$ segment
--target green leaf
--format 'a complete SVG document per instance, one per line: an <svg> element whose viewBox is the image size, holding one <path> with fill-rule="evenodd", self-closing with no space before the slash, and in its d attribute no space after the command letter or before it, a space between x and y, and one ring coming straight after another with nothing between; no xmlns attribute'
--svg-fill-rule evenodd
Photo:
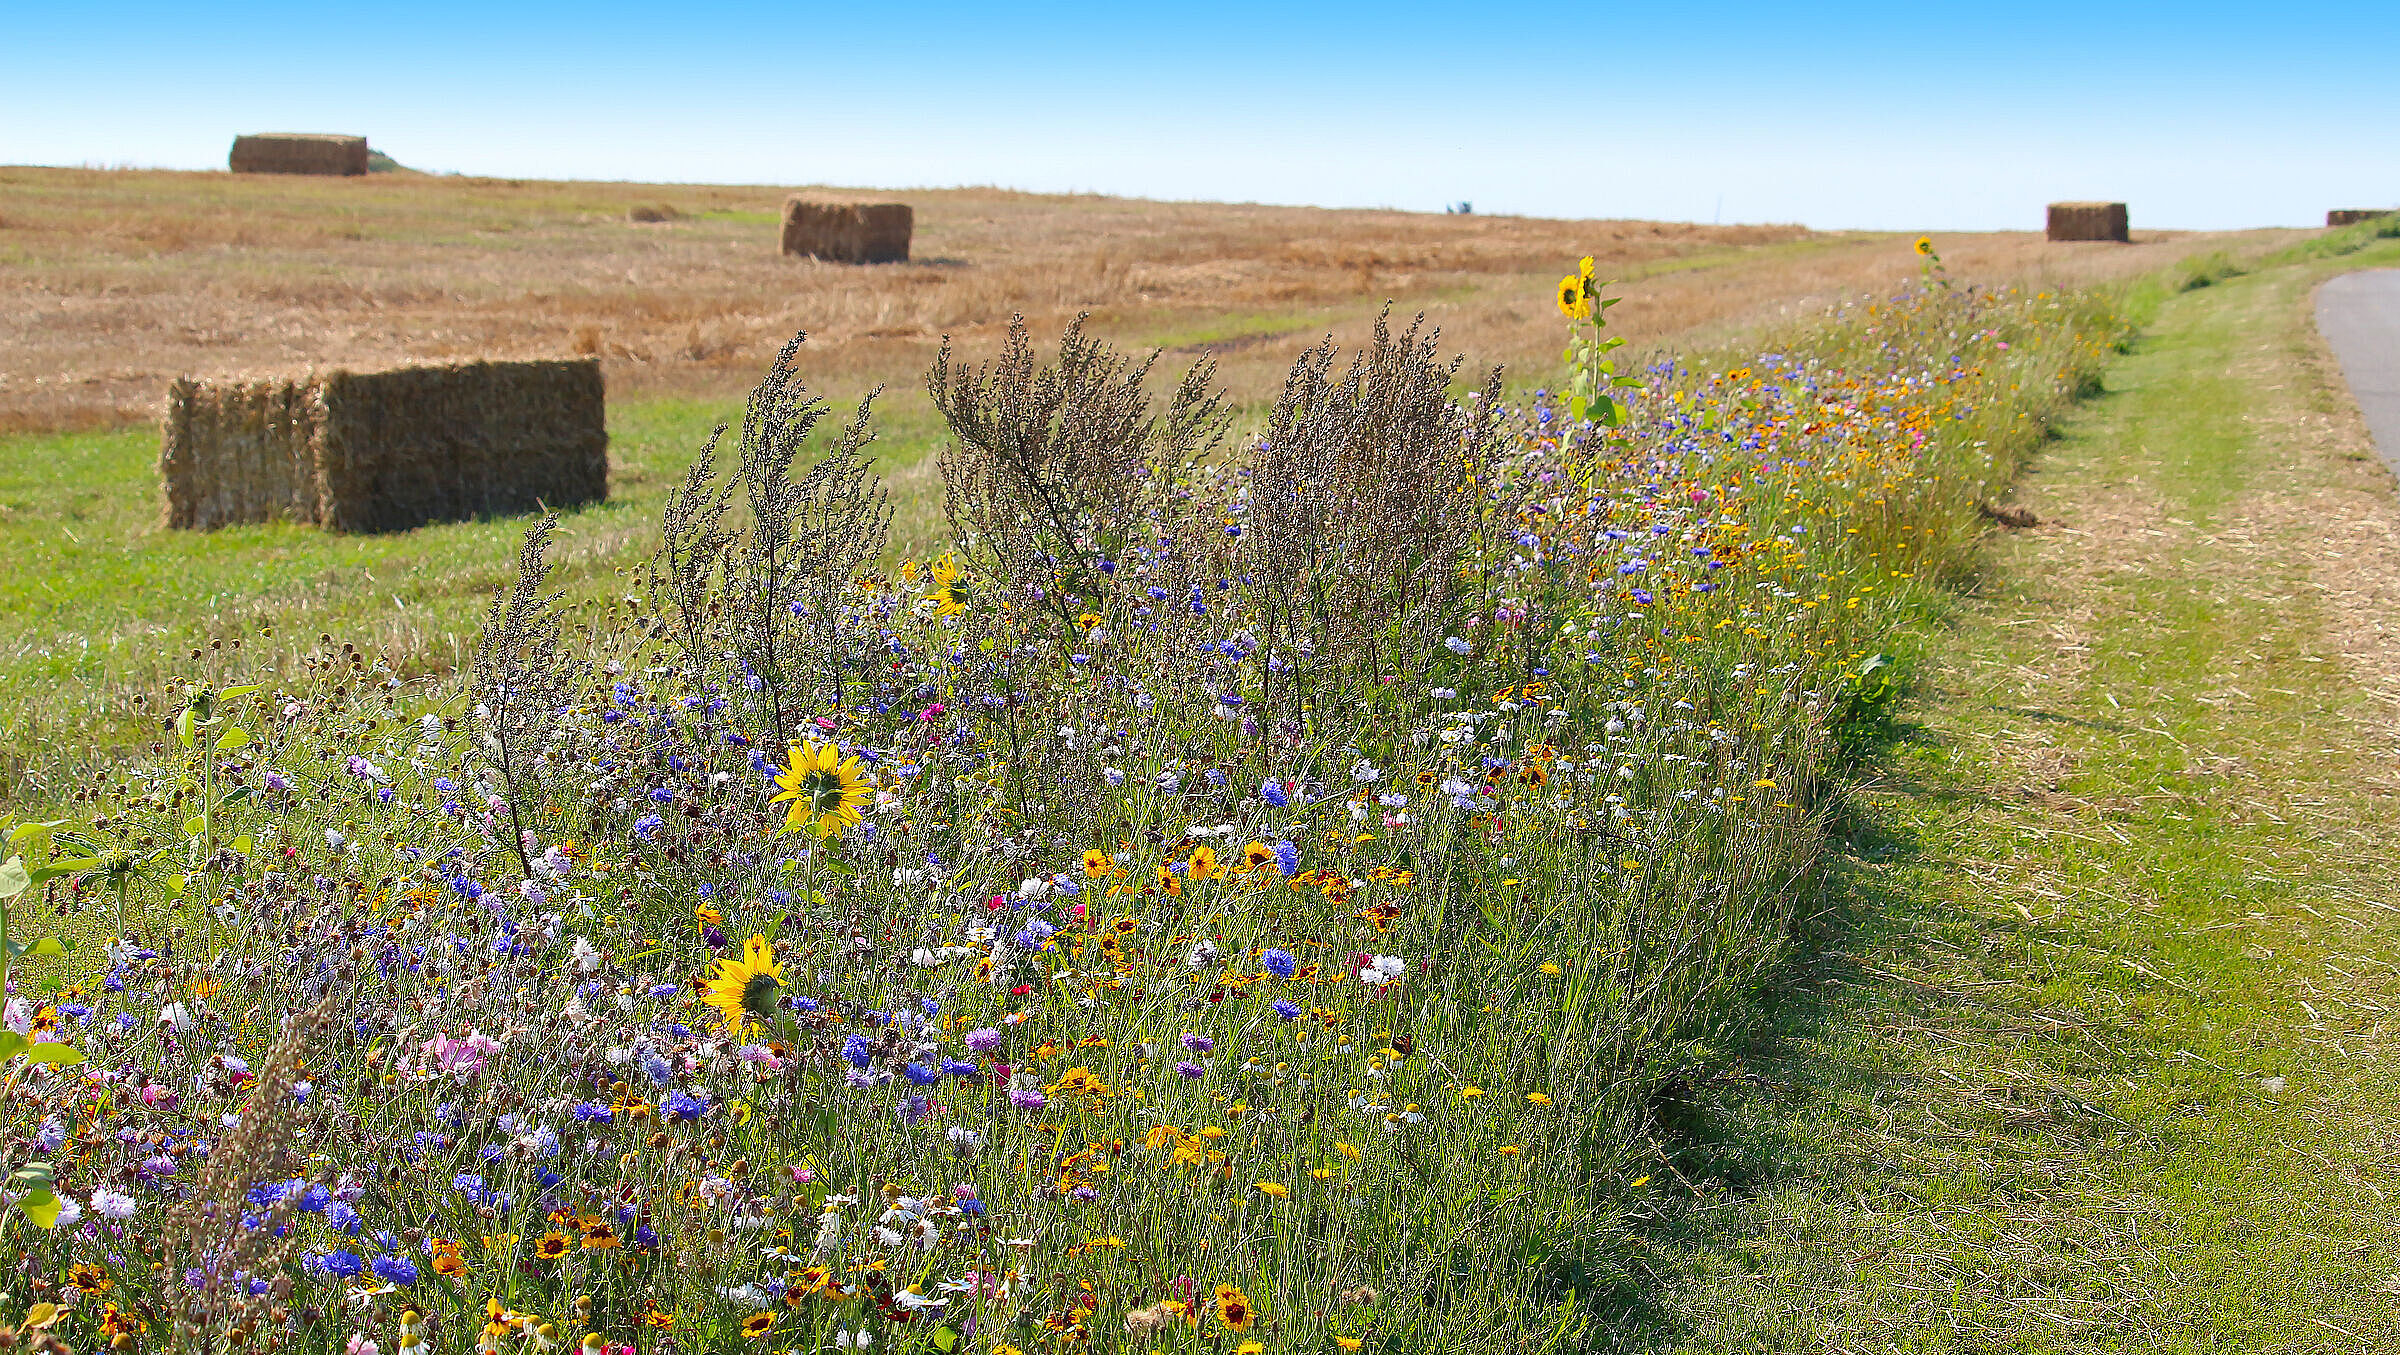
<svg viewBox="0 0 2400 1355"><path fill-rule="evenodd" d="M252 736L244 729L237 725L230 727L215 741L214 746L219 751L237 750L247 746L253 742Z"/></svg>
<svg viewBox="0 0 2400 1355"><path fill-rule="evenodd" d="M252 694L264 689L262 685L248 685L222 690L217 697L218 702L224 702L236 697Z"/></svg>
<svg viewBox="0 0 2400 1355"><path fill-rule="evenodd" d="M238 786L219 801L219 807L224 807L239 803L251 797L253 789L250 785Z"/></svg>
<svg viewBox="0 0 2400 1355"><path fill-rule="evenodd" d="M12 1058L22 1053L29 1047L29 1043L25 1037L12 1031L0 1031L0 1059Z"/></svg>
<svg viewBox="0 0 2400 1355"><path fill-rule="evenodd" d="M957 1344L959 1337L950 1327L943 1326L936 1329L931 1340L938 1351L951 1352Z"/></svg>
<svg viewBox="0 0 2400 1355"><path fill-rule="evenodd" d="M63 1206L62 1202L49 1186L45 1185L35 1192L18 1201L18 1207L31 1221L44 1230L54 1229Z"/></svg>
<svg viewBox="0 0 2400 1355"><path fill-rule="evenodd" d="M253 849L253 838L246 833L237 837L231 845L233 851L241 855L247 856L251 854Z"/></svg>
<svg viewBox="0 0 2400 1355"><path fill-rule="evenodd" d="M69 946L57 936L46 936L33 943L26 953L37 956L62 956L69 953Z"/></svg>
<svg viewBox="0 0 2400 1355"><path fill-rule="evenodd" d="M184 825L184 830L188 837L198 838L207 830L207 815L203 813L187 820Z"/></svg>
<svg viewBox="0 0 2400 1355"><path fill-rule="evenodd" d="M166 878L165 882L170 898L181 899L186 891L187 876L178 874Z"/></svg>
<svg viewBox="0 0 2400 1355"><path fill-rule="evenodd" d="M13 898L31 887L32 879L20 856L12 856L4 863L0 863L0 900Z"/></svg>
<svg viewBox="0 0 2400 1355"><path fill-rule="evenodd" d="M177 717L175 727L178 739L186 749L194 747L194 730L195 718L191 709L187 707Z"/></svg>
<svg viewBox="0 0 2400 1355"><path fill-rule="evenodd" d="M69 1066L86 1061L85 1055L70 1045L53 1041L31 1045L25 1056L30 1063Z"/></svg>

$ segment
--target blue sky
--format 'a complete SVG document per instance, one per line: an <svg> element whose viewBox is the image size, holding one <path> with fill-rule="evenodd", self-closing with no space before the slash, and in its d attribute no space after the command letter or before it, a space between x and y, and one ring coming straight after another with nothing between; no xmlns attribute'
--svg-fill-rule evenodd
<svg viewBox="0 0 2400 1355"><path fill-rule="evenodd" d="M1487 212L1914 229L2033 228L2051 198L2127 199L2137 228L2320 224L2326 207L2400 205L2400 3L2269 6L2025 0L1961 7L1723 3L1710 6L1291 4L981 6L655 3L184 6L6 1L0 28L0 162L220 168L233 134L253 130L357 131L405 163L427 169L529 177L909 187L991 184L1035 190L1433 210L1462 199Z"/></svg>

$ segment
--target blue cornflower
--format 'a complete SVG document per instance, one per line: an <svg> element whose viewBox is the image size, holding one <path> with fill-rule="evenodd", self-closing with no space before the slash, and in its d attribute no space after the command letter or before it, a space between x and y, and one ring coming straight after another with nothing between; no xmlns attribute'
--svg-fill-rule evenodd
<svg viewBox="0 0 2400 1355"><path fill-rule="evenodd" d="M871 1066L873 1059L873 1048L864 1036L853 1034L846 1039L842 1049L842 1058L854 1067L863 1070Z"/></svg>
<svg viewBox="0 0 2400 1355"><path fill-rule="evenodd" d="M1296 957L1286 950L1272 948L1265 951L1262 957L1263 966L1267 972L1279 978L1289 979L1296 973L1297 965Z"/></svg>
<svg viewBox="0 0 2400 1355"><path fill-rule="evenodd" d="M348 1250L335 1250L316 1258L317 1267L327 1273L345 1279L352 1278L361 1273L365 1266L360 1257Z"/></svg>
<svg viewBox="0 0 2400 1355"><path fill-rule="evenodd" d="M1298 852L1295 844L1287 840L1280 840L1273 845L1274 860L1281 874L1288 878L1297 874L1299 867Z"/></svg>
<svg viewBox="0 0 2400 1355"><path fill-rule="evenodd" d="M407 1259L394 1255L386 1255L375 1258L370 1267L376 1276L398 1287L412 1287L418 1276L417 1267Z"/></svg>
<svg viewBox="0 0 2400 1355"><path fill-rule="evenodd" d="M1290 802L1289 795L1282 784L1272 778L1262 782L1260 794L1262 800L1269 805L1279 809L1288 807Z"/></svg>
<svg viewBox="0 0 2400 1355"><path fill-rule="evenodd" d="M1278 999L1272 1005L1272 1010L1281 1018L1287 1021L1296 1020L1302 1013L1303 1009L1296 1003L1288 999Z"/></svg>
<svg viewBox="0 0 2400 1355"><path fill-rule="evenodd" d="M918 1063L912 1061L903 1067L903 1074L913 1085L922 1086L932 1085L940 1081L941 1074Z"/></svg>
<svg viewBox="0 0 2400 1355"><path fill-rule="evenodd" d="M704 1095L679 1091L669 1093L661 1105L669 1122L695 1120L708 1112L710 1104Z"/></svg>

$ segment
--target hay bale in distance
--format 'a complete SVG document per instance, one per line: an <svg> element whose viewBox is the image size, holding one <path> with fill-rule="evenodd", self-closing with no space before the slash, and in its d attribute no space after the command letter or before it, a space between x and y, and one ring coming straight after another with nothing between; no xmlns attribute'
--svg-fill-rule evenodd
<svg viewBox="0 0 2400 1355"><path fill-rule="evenodd" d="M671 205L660 204L656 205L637 205L628 209L627 217L630 222L644 224L658 224L680 220L683 214Z"/></svg>
<svg viewBox="0 0 2400 1355"><path fill-rule="evenodd" d="M913 208L902 203L840 203L794 195L785 202L781 234L781 253L848 263L907 262L913 228Z"/></svg>
<svg viewBox="0 0 2400 1355"><path fill-rule="evenodd" d="M169 389L160 456L167 526L194 529L281 519L358 532L401 531L421 524L605 500L607 476L604 386L596 359L520 362L477 362L360 373L340 371L258 381L176 381Z"/></svg>
<svg viewBox="0 0 2400 1355"><path fill-rule="evenodd" d="M270 173L348 176L360 176L369 173L369 150L364 136L299 133L268 133L236 136L229 157L229 170L238 173Z"/></svg>
<svg viewBox="0 0 2400 1355"><path fill-rule="evenodd" d="M2393 214L2396 209L2341 209L2329 210L2326 217L2326 227L2333 228L2349 226Z"/></svg>
<svg viewBox="0 0 2400 1355"><path fill-rule="evenodd" d="M2048 241L2093 241L2130 242L2127 204L2106 202L2061 202L2048 205L2047 236Z"/></svg>

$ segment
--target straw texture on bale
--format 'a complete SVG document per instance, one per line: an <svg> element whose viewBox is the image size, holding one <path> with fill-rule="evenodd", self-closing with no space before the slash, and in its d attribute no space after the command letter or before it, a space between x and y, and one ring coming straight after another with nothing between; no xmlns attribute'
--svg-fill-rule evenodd
<svg viewBox="0 0 2400 1355"><path fill-rule="evenodd" d="M2127 204L2106 202L2061 202L2048 205L2047 238L2051 241L2095 241L2130 242Z"/></svg>
<svg viewBox="0 0 2400 1355"><path fill-rule="evenodd" d="M780 250L787 255L801 255L834 262L855 263L907 262L913 229L913 208L902 203L843 203L793 196L784 203Z"/></svg>
<svg viewBox="0 0 2400 1355"><path fill-rule="evenodd" d="M270 133L237 136L229 156L229 170L238 173L274 173L345 176L364 175L369 172L369 152L366 137L334 134L290 133Z"/></svg>
<svg viewBox="0 0 2400 1355"><path fill-rule="evenodd" d="M416 366L366 374L341 371L277 380L208 382L180 379L169 388L160 459L167 526L196 529L283 518L356 533L403 530L427 523L605 500L607 476L604 387L596 359Z"/></svg>
<svg viewBox="0 0 2400 1355"><path fill-rule="evenodd" d="M2328 211L2326 221L2327 228L2343 227L2357 224L2394 213L2394 209L2337 209Z"/></svg>

